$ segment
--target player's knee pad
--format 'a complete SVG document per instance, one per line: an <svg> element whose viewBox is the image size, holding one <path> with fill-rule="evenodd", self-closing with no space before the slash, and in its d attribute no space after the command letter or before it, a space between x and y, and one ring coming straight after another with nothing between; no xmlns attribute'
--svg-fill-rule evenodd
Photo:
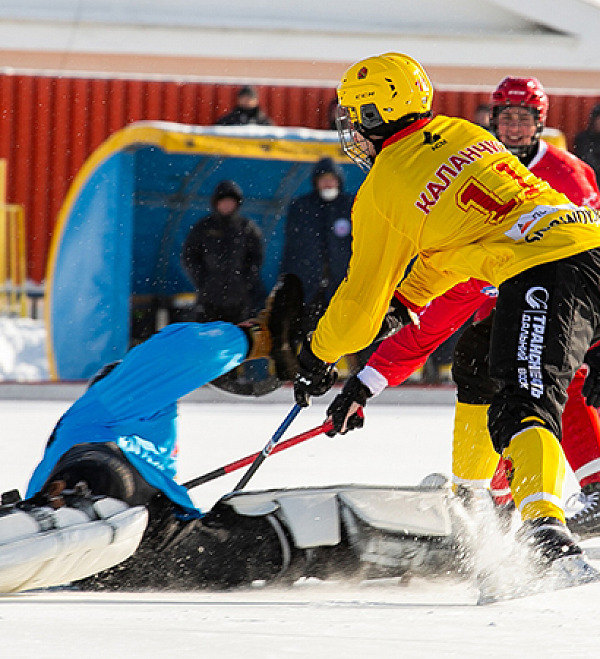
<svg viewBox="0 0 600 659"><path fill-rule="evenodd" d="M474 323L466 328L456 344L453 356L452 377L457 386L457 397L460 402L478 405L490 403L498 388L498 382L489 376L489 357L491 326L491 322L482 321L478 323Z"/></svg>

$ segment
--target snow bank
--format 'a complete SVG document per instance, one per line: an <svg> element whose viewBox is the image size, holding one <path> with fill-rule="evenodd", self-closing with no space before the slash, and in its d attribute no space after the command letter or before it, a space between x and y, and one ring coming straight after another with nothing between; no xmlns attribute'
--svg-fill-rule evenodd
<svg viewBox="0 0 600 659"><path fill-rule="evenodd" d="M0 381L41 381L49 379L49 370L46 352L46 329L43 321L26 318L0 318Z"/></svg>

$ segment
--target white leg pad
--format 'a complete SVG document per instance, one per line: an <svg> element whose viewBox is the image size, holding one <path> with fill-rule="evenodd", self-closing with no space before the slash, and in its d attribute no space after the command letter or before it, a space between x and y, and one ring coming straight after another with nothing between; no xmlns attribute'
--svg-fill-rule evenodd
<svg viewBox="0 0 600 659"><path fill-rule="evenodd" d="M25 512L17 508L0 517L0 593L7 593L66 584L91 575L120 563L134 553L138 546L148 521L147 509L143 506L133 507L115 499L103 498L94 503L93 507L98 519L91 519L87 513L75 508L65 507L55 510L48 507L37 508L32 512Z"/></svg>

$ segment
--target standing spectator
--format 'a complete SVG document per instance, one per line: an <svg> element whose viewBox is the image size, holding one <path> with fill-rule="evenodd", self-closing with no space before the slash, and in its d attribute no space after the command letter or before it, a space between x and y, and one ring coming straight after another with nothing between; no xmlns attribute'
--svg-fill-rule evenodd
<svg viewBox="0 0 600 659"><path fill-rule="evenodd" d="M574 145L574 153L593 168L595 172L597 181L600 181L600 104L598 104L591 110L587 128L576 135Z"/></svg>
<svg viewBox="0 0 600 659"><path fill-rule="evenodd" d="M238 211L243 201L243 193L238 184L229 179L219 183L214 190L211 201L213 211L194 225L184 242L182 250L182 265L197 289L197 321L202 322L220 320L237 323L248 317L262 303L263 287L260 278L260 271L264 256L264 250L261 231L254 222L240 215Z"/></svg>
<svg viewBox="0 0 600 659"><path fill-rule="evenodd" d="M328 114L328 130L337 130L337 123L336 123L338 103L337 101L337 97L334 97L329 104L327 112Z"/></svg>
<svg viewBox="0 0 600 659"><path fill-rule="evenodd" d="M344 180L341 168L332 158L326 157L316 163L312 173L313 191L292 200L288 208L285 232L285 241L280 271L297 275L302 281L306 303L307 331L313 328L345 274L351 252L351 209L354 195L344 192Z"/></svg>
<svg viewBox="0 0 600 659"><path fill-rule="evenodd" d="M272 121L263 110L259 107L258 93L254 87L246 85L240 88L236 97L236 105L233 110L220 118L216 121L216 125L247 125L251 124L260 125L273 125Z"/></svg>

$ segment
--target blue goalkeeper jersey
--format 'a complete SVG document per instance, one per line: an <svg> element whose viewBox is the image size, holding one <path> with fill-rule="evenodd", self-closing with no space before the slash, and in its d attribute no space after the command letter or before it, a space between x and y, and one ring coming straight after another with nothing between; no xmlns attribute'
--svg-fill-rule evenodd
<svg viewBox="0 0 600 659"><path fill-rule="evenodd" d="M161 491L188 513L199 514L186 489L176 482L177 400L188 393L238 366L244 359L248 350L248 339L240 327L224 322L206 323L180 323L169 325L146 341L128 352L119 366L87 390L68 410L60 420L28 485L26 496L30 497L41 489L61 456L76 444L114 442L148 483Z"/></svg>

